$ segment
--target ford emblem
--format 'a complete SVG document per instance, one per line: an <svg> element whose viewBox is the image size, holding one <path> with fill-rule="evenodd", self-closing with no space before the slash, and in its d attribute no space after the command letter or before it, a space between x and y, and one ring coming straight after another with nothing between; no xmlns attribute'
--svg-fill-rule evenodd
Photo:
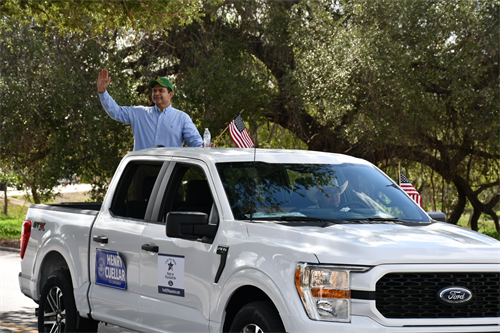
<svg viewBox="0 0 500 333"><path fill-rule="evenodd" d="M445 287L438 291L438 296L441 301L448 304L460 304L465 303L471 300L473 295L471 291L466 288L457 286L452 286L450 287Z"/></svg>

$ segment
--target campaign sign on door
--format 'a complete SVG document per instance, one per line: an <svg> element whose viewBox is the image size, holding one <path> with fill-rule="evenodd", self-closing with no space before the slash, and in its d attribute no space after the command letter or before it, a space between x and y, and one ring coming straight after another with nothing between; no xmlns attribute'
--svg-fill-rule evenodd
<svg viewBox="0 0 500 333"><path fill-rule="evenodd" d="M158 292L164 294L176 296L184 297L184 269L185 257L181 256L162 254L158 254Z"/></svg>
<svg viewBox="0 0 500 333"><path fill-rule="evenodd" d="M115 251L111 251L103 249L96 249L96 284L98 285L110 287L119 289L126 290L127 286L127 276L125 264L121 257L119 253Z"/></svg>

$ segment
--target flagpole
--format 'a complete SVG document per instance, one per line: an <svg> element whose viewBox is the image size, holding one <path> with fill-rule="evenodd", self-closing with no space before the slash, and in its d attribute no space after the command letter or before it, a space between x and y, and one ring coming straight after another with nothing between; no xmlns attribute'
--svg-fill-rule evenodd
<svg viewBox="0 0 500 333"><path fill-rule="evenodd" d="M399 160L398 165L398 176L399 184L397 185L401 186L401 163Z"/></svg>
<svg viewBox="0 0 500 333"><path fill-rule="evenodd" d="M220 133L214 141L213 143L215 144L223 134L227 131L228 127L227 125L224 130ZM238 113L240 114L244 112L244 110L242 110Z"/></svg>
<svg viewBox="0 0 500 333"><path fill-rule="evenodd" d="M224 130L220 133L214 141L213 143L215 144L221 136L225 133L228 128L227 125Z"/></svg>

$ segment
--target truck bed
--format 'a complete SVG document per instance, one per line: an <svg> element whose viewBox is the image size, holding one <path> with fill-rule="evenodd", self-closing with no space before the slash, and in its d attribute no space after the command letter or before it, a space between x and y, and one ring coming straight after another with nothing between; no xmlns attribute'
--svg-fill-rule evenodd
<svg viewBox="0 0 500 333"><path fill-rule="evenodd" d="M40 287L51 272L58 269L59 262L65 261L70 263L71 272L75 272L73 283L75 290L75 297L79 303L83 303L85 309L86 303L86 293L88 282L88 252L90 232L93 224L102 206L102 202L75 202L73 203L45 204L34 204L30 206L26 217L32 224L30 237L24 258L21 262L21 272L19 276L21 291L29 297L37 301L41 292ZM60 259L55 260L55 264L42 267L43 260L48 254L54 260L54 253L60 254ZM79 254L79 260L70 260L71 255ZM35 258L41 259L37 262Z"/></svg>
<svg viewBox="0 0 500 333"><path fill-rule="evenodd" d="M35 204L30 207L49 210L67 211L84 214L86 213L93 214L100 211L103 202L62 202L64 203L52 204Z"/></svg>

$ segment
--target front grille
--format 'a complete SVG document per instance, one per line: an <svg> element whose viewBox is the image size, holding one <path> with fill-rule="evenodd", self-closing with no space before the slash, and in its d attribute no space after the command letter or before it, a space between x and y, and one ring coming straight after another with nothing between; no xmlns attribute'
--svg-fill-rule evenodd
<svg viewBox="0 0 500 333"><path fill-rule="evenodd" d="M500 317L500 273L392 273L384 276L376 284L376 307L385 318L466 318L489 317ZM451 286L458 286L467 288L472 292L473 296L471 300L464 304L444 304L439 301L437 295L439 290Z"/></svg>

